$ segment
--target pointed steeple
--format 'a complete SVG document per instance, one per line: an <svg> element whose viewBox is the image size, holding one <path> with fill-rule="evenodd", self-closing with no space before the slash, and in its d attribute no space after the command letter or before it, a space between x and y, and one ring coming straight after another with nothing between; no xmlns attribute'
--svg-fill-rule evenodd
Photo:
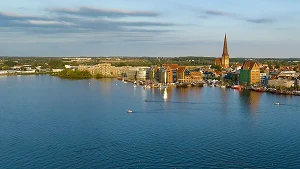
<svg viewBox="0 0 300 169"><path fill-rule="evenodd" d="M228 56L229 54L228 55L227 41L226 35L225 33L224 41L223 52L222 56Z"/></svg>

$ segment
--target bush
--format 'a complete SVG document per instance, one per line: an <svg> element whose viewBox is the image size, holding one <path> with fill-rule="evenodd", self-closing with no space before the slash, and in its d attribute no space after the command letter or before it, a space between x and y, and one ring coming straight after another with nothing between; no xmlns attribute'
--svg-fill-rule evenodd
<svg viewBox="0 0 300 169"><path fill-rule="evenodd" d="M93 76L87 71L81 71L77 70L73 71L72 69L66 69L58 73L58 76L61 77L65 78L78 79L86 78L90 78Z"/></svg>

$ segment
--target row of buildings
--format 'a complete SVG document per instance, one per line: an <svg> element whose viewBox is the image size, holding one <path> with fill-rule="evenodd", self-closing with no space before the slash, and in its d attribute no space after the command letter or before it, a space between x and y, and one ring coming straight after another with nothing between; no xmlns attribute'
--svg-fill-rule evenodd
<svg viewBox="0 0 300 169"><path fill-rule="evenodd" d="M200 69L192 69L186 66L180 66L177 64L163 64L159 67L160 66L142 67L136 67L128 66L118 67L112 66L108 63L102 63L104 64L99 64L92 66L80 65L77 70L84 71L89 71L93 75L101 74L106 77L121 77L125 80L132 81L145 81L147 80L151 82L160 83L173 83L180 82L178 83L191 82L201 82L203 77Z"/></svg>
<svg viewBox="0 0 300 169"><path fill-rule="evenodd" d="M122 69L118 67L113 66L109 63L100 63L102 64L92 65L94 66L80 65L78 66L78 70L81 71L89 71L91 75L95 76L99 74L100 75L107 77L116 77L121 75L121 73Z"/></svg>
<svg viewBox="0 0 300 169"><path fill-rule="evenodd" d="M292 71L287 68L287 70L281 71L274 71L270 73L269 70L268 66L264 65L260 65L259 63L251 61L248 61L243 63L244 64L240 67L236 67L234 73L235 76L237 76L238 82L243 85L253 85L268 86L266 85L278 87L279 86L284 87L288 87L299 86L299 75L296 71ZM228 70L223 74L226 75L227 73L231 74L232 70L230 67L229 57L226 34L225 33L224 41L222 57L220 58L216 58L215 61L215 65L222 67L222 68ZM300 66L295 67L299 69Z"/></svg>
<svg viewBox="0 0 300 169"><path fill-rule="evenodd" d="M256 62L245 62L239 71L239 80L240 84L247 85L255 85L268 86L266 85L277 87L281 86L282 87L288 87L299 86L299 80L300 74L295 71L288 70L286 71L279 71L269 72L267 67L266 71Z"/></svg>
<svg viewBox="0 0 300 169"><path fill-rule="evenodd" d="M148 72L147 80L154 82L165 83L183 83L187 82L191 83L202 82L203 79L202 72L197 69L191 70L193 69L190 69L186 66L178 66L178 64L162 64L162 66L161 67L155 66L151 66L146 73Z"/></svg>

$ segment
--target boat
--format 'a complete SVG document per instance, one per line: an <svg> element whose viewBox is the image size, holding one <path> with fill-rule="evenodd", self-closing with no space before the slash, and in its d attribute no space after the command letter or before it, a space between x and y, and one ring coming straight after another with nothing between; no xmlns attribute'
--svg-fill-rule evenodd
<svg viewBox="0 0 300 169"><path fill-rule="evenodd" d="M162 85L158 88L160 89L164 89L168 87L164 85L163 85Z"/></svg>
<svg viewBox="0 0 300 169"><path fill-rule="evenodd" d="M136 85L135 83L133 86L134 88L138 86Z"/></svg>
<svg viewBox="0 0 300 169"><path fill-rule="evenodd" d="M240 85L232 85L231 88L234 89L239 89L240 91L241 87Z"/></svg>
<svg viewBox="0 0 300 169"><path fill-rule="evenodd" d="M129 82L125 81L124 81L125 84Z"/></svg>
<svg viewBox="0 0 300 169"><path fill-rule="evenodd" d="M264 92L266 91L262 88L254 88L253 91L260 92Z"/></svg>
<svg viewBox="0 0 300 169"><path fill-rule="evenodd" d="M278 105L279 105L279 102L276 102L273 104Z"/></svg>
<svg viewBox="0 0 300 169"><path fill-rule="evenodd" d="M144 89L148 89L152 87L150 85L146 85L145 84Z"/></svg>
<svg viewBox="0 0 300 169"><path fill-rule="evenodd" d="M226 88L226 86L225 85L221 85L220 88Z"/></svg>
<svg viewBox="0 0 300 169"><path fill-rule="evenodd" d="M132 113L132 110L127 110L127 113Z"/></svg>

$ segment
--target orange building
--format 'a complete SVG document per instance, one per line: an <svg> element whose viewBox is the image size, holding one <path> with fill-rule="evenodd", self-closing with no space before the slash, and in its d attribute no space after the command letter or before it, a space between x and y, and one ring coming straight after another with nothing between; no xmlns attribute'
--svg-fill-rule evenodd
<svg viewBox="0 0 300 169"><path fill-rule="evenodd" d="M177 70L179 66L177 65L179 64L162 64L162 68L163 67L169 66L172 71L172 83L177 82Z"/></svg>
<svg viewBox="0 0 300 169"><path fill-rule="evenodd" d="M244 62L244 63L241 70L240 71L240 82L242 83L251 84L260 83L260 71L259 64L257 62L253 62L247 61L248 62Z"/></svg>
<svg viewBox="0 0 300 169"><path fill-rule="evenodd" d="M201 72L190 72L190 76L191 82L198 82L202 81L203 77Z"/></svg>
<svg viewBox="0 0 300 169"><path fill-rule="evenodd" d="M179 66L177 70L177 81L181 83L184 82L185 82L185 75L187 68L186 66Z"/></svg>

